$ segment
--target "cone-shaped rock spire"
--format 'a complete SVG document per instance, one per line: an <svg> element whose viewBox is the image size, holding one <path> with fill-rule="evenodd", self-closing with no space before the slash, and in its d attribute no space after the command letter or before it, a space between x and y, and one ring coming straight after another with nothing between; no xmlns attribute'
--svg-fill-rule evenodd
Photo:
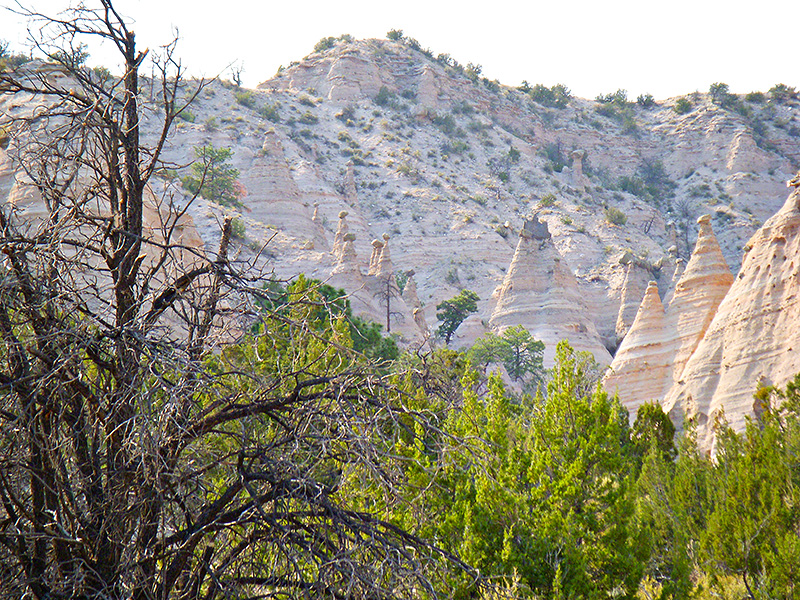
<svg viewBox="0 0 800 600"><path fill-rule="evenodd" d="M339 216L338 214L339 219L336 234L335 232L334 242L331 250L335 260L338 260L341 254L343 248L345 235L349 232L349 227L346 220L348 213L347 211L340 211Z"/></svg>
<svg viewBox="0 0 800 600"><path fill-rule="evenodd" d="M672 380L676 382L680 380L683 369L708 328L719 306L734 281L712 229L709 215L703 215L698 219L699 231L695 248L685 270L676 285L674 293L667 310L668 326L676 332L676 346L673 367Z"/></svg>
<svg viewBox="0 0 800 600"><path fill-rule="evenodd" d="M499 329L522 324L536 339L546 343L544 358L547 366L552 364L557 343L565 337L576 350L591 352L600 363L609 364L611 359L583 305L575 277L553 245L547 225L543 221L525 220L514 256L499 291L497 303L490 319L491 327Z"/></svg>
<svg viewBox="0 0 800 600"><path fill-rule="evenodd" d="M686 364L679 381L668 391L664 406L677 414L686 413L697 421L699 441L707 448L712 447L713 423L718 412L724 409L726 419L737 431L745 427L745 417L758 411L753 395L759 385L774 385L782 387L800 371L800 240L800 190L795 189L779 212L767 221L745 247L746 254L738 275L718 309L702 340Z"/></svg>
<svg viewBox="0 0 800 600"><path fill-rule="evenodd" d="M672 372L672 361L674 353L674 336L666 326L665 312L659 296L657 282L651 281L648 285L632 325L620 346L603 381L605 388L611 393L619 393L622 404L630 411L632 420L641 405L649 401L660 402L666 391L665 386Z"/></svg>

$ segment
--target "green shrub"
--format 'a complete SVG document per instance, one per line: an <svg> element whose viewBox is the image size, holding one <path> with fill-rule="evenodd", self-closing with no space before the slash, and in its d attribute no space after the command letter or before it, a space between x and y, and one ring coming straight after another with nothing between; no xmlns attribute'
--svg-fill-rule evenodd
<svg viewBox="0 0 800 600"><path fill-rule="evenodd" d="M770 88L769 93L771 101L780 104L788 103L792 100L797 99L798 95L794 87L779 83Z"/></svg>
<svg viewBox="0 0 800 600"><path fill-rule="evenodd" d="M348 121L352 121L355 119L356 115L355 116L356 107L352 105L348 105L344 107L339 113L335 114L335 118L347 124Z"/></svg>
<svg viewBox="0 0 800 600"><path fill-rule="evenodd" d="M553 171L561 172L567 164L567 161L562 151L561 144L557 142L553 143L550 143L539 150L539 154L547 160L550 167Z"/></svg>
<svg viewBox="0 0 800 600"><path fill-rule="evenodd" d="M748 92L744 97L745 101L753 103L758 104L764 103L766 101L766 97L764 93L759 91Z"/></svg>
<svg viewBox="0 0 800 600"><path fill-rule="evenodd" d="M648 93L649 94L639 95L637 99L637 104L641 107L647 109L652 107L656 105L653 95Z"/></svg>
<svg viewBox="0 0 800 600"><path fill-rule="evenodd" d="M308 125L312 125L318 123L319 120L318 117L309 111L307 111L297 119L299 122Z"/></svg>
<svg viewBox="0 0 800 600"><path fill-rule="evenodd" d="M461 154L470 150L470 145L466 142L462 140L451 140L442 145L441 150L443 154Z"/></svg>
<svg viewBox="0 0 800 600"><path fill-rule="evenodd" d="M623 89L619 89L613 93L598 95L595 100L599 103L604 104L613 104L622 107L624 107L630 104L627 98L627 91Z"/></svg>
<svg viewBox="0 0 800 600"><path fill-rule="evenodd" d="M233 153L231 149L225 148L214 148L211 144L193 149L197 160L191 165L190 174L183 178L182 183L184 188L192 194L199 194L205 199L225 205L241 206L240 199L244 195L241 186L238 182L239 171L228 164Z"/></svg>
<svg viewBox="0 0 800 600"><path fill-rule="evenodd" d="M562 109L566 107L571 97L571 92L564 84L557 84L549 88L541 84L537 84L528 90L528 94L533 101L541 105L556 108Z"/></svg>
<svg viewBox="0 0 800 600"><path fill-rule="evenodd" d="M272 122L279 122L280 120L279 110L278 109L279 105L277 103L270 105L266 105L260 108L258 111L261 116Z"/></svg>
<svg viewBox="0 0 800 600"><path fill-rule="evenodd" d="M606 219L610 224L621 226L627 223L627 215L621 210L615 207L609 207L604 210Z"/></svg>
<svg viewBox="0 0 800 600"><path fill-rule="evenodd" d="M692 111L693 107L691 101L686 97L680 97L676 102L673 109L677 114L682 115L686 114Z"/></svg>
<svg viewBox="0 0 800 600"><path fill-rule="evenodd" d="M305 94L302 94L299 98L298 100L300 104L311 107L315 107L317 105L316 104L312 98Z"/></svg>
<svg viewBox="0 0 800 600"><path fill-rule="evenodd" d="M314 52L319 53L331 48L335 45L336 39L335 37L330 36L321 38L314 46Z"/></svg>
<svg viewBox="0 0 800 600"><path fill-rule="evenodd" d="M231 224L231 237L235 239L244 240L246 236L246 227L244 222L239 218L233 218Z"/></svg>
<svg viewBox="0 0 800 600"><path fill-rule="evenodd" d="M190 123L194 123L196 119L196 115L187 109L183 109L180 113L177 114L177 118Z"/></svg>
<svg viewBox="0 0 800 600"><path fill-rule="evenodd" d="M256 105L256 98L255 93L251 90L238 90L234 92L234 94L237 102L242 105L250 109L254 109Z"/></svg>
<svg viewBox="0 0 800 600"><path fill-rule="evenodd" d="M376 104L382 106L386 106L390 104L394 98L394 94L385 86L381 86L379 91L374 100Z"/></svg>
<svg viewBox="0 0 800 600"><path fill-rule="evenodd" d="M450 114L438 115L434 114L431 118L432 123L446 135L452 135L457 129L455 118Z"/></svg>
<svg viewBox="0 0 800 600"><path fill-rule="evenodd" d="M554 206L557 200L556 196L552 193L548 193L541 198L539 202L539 206L543 208L550 207Z"/></svg>
<svg viewBox="0 0 800 600"><path fill-rule="evenodd" d="M386 34L387 39L394 41L402 41L404 37L403 30L391 29Z"/></svg>

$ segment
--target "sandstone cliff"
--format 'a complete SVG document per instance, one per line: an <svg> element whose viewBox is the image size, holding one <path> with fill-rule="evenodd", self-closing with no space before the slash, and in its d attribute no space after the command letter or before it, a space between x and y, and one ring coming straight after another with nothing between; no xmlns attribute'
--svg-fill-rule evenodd
<svg viewBox="0 0 800 600"><path fill-rule="evenodd" d="M489 322L492 327L499 330L522 324L536 339L545 343L544 361L546 366L552 366L557 342L567 338L575 350L591 352L601 364L609 364L611 356L603 345L583 303L576 280L553 245L547 224L538 220L526 220L520 231L518 244L515 253L503 282L497 292L497 302Z"/></svg>
<svg viewBox="0 0 800 600"><path fill-rule="evenodd" d="M676 333L668 327L664 308L659 296L657 282L651 281L648 285L631 328L622 342L607 373L603 379L603 385L608 392L618 394L622 403L631 412L631 420L635 419L639 407L646 402L661 402L671 381L675 353Z"/></svg>
<svg viewBox="0 0 800 600"><path fill-rule="evenodd" d="M800 190L794 188L782 209L766 223L748 242L742 266L733 284L718 309L703 338L688 361L679 379L666 395L664 406L675 414L695 418L702 443L711 448L713 435L712 426L721 410L734 429L743 430L746 416L753 416L759 408L753 396L759 387L769 385L783 386L800 371L800 353L795 347L800 339L800 198Z"/></svg>
<svg viewBox="0 0 800 600"><path fill-rule="evenodd" d="M705 334L720 304L731 286L733 277L727 265L713 231L708 214L698 218L699 230L698 239L691 257L676 286L666 314L666 326L675 336L675 346L670 385L680 380L685 365Z"/></svg>

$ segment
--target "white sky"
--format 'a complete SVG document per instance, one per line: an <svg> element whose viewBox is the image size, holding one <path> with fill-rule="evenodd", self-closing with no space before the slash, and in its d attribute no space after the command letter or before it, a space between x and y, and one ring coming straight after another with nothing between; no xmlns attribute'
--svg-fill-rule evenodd
<svg viewBox="0 0 800 600"><path fill-rule="evenodd" d="M357 38L383 37L390 28L400 29L436 53L447 53L460 62L482 64L484 75L508 85L565 83L576 96L587 98L624 88L631 99L642 93L651 93L658 99L706 89L714 82L727 82L733 92L763 91L780 82L800 88L800 54L797 41L800 30L800 0L668 0L574 0L482 1L401 0L392 2L372 0L264 0L260 1L116 0L117 10L135 20L138 45L155 47L168 41L176 25L182 38L177 52L192 75L229 75L229 63L244 63L243 84L253 86L275 74L278 67L308 55L319 38L349 33ZM24 26L14 14L0 11L0 36L19 50L25 39ZM43 12L56 12L69 5L69 0L32 0L28 4ZM93 63L113 63L98 49L90 49Z"/></svg>

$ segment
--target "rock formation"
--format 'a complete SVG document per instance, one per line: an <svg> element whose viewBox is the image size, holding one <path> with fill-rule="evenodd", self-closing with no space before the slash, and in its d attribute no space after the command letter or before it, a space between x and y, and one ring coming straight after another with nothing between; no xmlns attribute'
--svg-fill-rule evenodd
<svg viewBox="0 0 800 600"><path fill-rule="evenodd" d="M375 238L372 243L372 252L370 258L368 270L368 275L375 275L377 272L381 251L384 245L383 242Z"/></svg>
<svg viewBox="0 0 800 600"><path fill-rule="evenodd" d="M572 186L581 191L585 190L585 182L583 172L583 160L585 156L585 152L581 150L575 150L569 155L572 159Z"/></svg>
<svg viewBox="0 0 800 600"><path fill-rule="evenodd" d="M343 241L337 261L332 271L332 275L347 274L351 275L355 278L354 283L361 279L361 273L354 244L356 237L355 233L346 233L343 237Z"/></svg>
<svg viewBox="0 0 800 600"><path fill-rule="evenodd" d="M422 307L418 295L416 282L414 277L415 273L414 269L407 272L407 279L402 294L403 299L409 307L413 309Z"/></svg>
<svg viewBox="0 0 800 600"><path fill-rule="evenodd" d="M699 229L697 242L691 257L675 288L674 294L667 308L667 327L674 331L676 336L675 356L673 363L672 383L680 380L684 367L708 328L719 306L729 289L733 279L711 226L709 214L698 218Z"/></svg>
<svg viewBox="0 0 800 600"><path fill-rule="evenodd" d="M303 197L293 177L282 145L278 135L273 129L265 134L261 150L255 155L249 168L240 170L240 180L248 192L246 203L250 218L265 224L273 225L288 235L302 239L316 239L316 227L303 201Z"/></svg>
<svg viewBox="0 0 800 600"><path fill-rule="evenodd" d="M383 235L384 242L377 262L377 266L375 275L380 278L392 276L394 268L391 260L389 242L390 237L387 233Z"/></svg>
<svg viewBox="0 0 800 600"><path fill-rule="evenodd" d="M631 327L621 344L608 371L603 380L604 387L611 393L618 393L623 405L628 409L633 421L640 406L649 401L660 402L666 391L667 382L671 379L674 351L675 336L666 325L665 311L659 296L657 282L650 281Z"/></svg>
<svg viewBox="0 0 800 600"><path fill-rule="evenodd" d="M745 417L755 413L753 394L760 385L783 386L800 371L800 352L793 347L800 344L800 214L800 189L795 188L780 211L766 222L745 247L746 254L739 274L719 307L703 338L688 361L679 380L669 391L665 400L665 408L677 415L685 414L696 419L701 443L712 448L712 426L719 411L723 410L728 421L736 429L741 431L745 425Z"/></svg>
<svg viewBox="0 0 800 600"><path fill-rule="evenodd" d="M620 307L615 328L617 344L621 343L635 319L651 275L647 264L642 260L634 256L630 252L626 252L620 259L619 263L625 265L625 278L622 290Z"/></svg>
<svg viewBox="0 0 800 600"><path fill-rule="evenodd" d="M490 319L490 326L500 330L517 325L522 325L537 339L545 343L544 365L551 366L554 359L556 344L565 337L576 350L591 352L601 364L609 364L611 359L583 305L575 277L555 249L546 223L538 220L527 220L520 231L518 244L510 266L497 294L497 302Z"/></svg>
<svg viewBox="0 0 800 600"><path fill-rule="evenodd" d="M349 231L349 227L346 220L348 213L347 211L340 211L338 217L339 219L336 233L335 234L333 245L331 251L335 260L338 260L341 255L344 243L344 237Z"/></svg>
<svg viewBox="0 0 800 600"><path fill-rule="evenodd" d="M354 207L357 206L358 200L357 187L355 182L354 165L352 161L348 161L346 167L345 183L344 185L346 202Z"/></svg>
<svg viewBox="0 0 800 600"><path fill-rule="evenodd" d="M647 400L660 400L680 427L682 423L681 410L674 410L675 401L663 402L671 389L684 379L685 367L706 333L733 280L711 227L709 215L698 218L699 231L696 245L689 262L676 284L674 294L665 313L654 281L650 283L634 322L618 351L604 380L607 391L619 394L621 401L633 413ZM680 262L674 271L679 274Z"/></svg>

